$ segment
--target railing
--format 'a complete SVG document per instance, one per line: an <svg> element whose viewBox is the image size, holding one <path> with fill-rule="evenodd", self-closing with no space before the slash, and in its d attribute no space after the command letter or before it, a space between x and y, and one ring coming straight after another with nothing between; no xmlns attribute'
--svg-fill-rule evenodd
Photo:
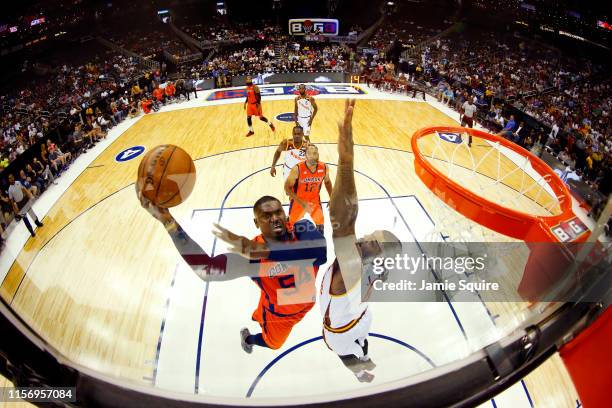
<svg viewBox="0 0 612 408"><path fill-rule="evenodd" d="M140 65L150 70L158 70L161 68L159 62L150 60L145 58L138 54L120 46L110 41L98 36L96 39L98 42L107 47L126 56L134 58L138 63Z"/></svg>
<svg viewBox="0 0 612 408"><path fill-rule="evenodd" d="M170 21L169 25L172 31L183 41L187 44L196 49L202 51L203 49L200 42L196 40L186 33L177 27L171 22Z"/></svg>
<svg viewBox="0 0 612 408"><path fill-rule="evenodd" d="M441 32L432 37L426 39L417 44L412 48L403 52L402 54L402 58L407 59L416 58L421 55L424 48L433 42L446 36L454 32L461 27L465 23L461 22L457 22Z"/></svg>
<svg viewBox="0 0 612 408"><path fill-rule="evenodd" d="M366 43L375 32L382 24L385 18L384 12L381 11L381 17L371 26L365 30L357 37L355 42L358 46L363 44Z"/></svg>
<svg viewBox="0 0 612 408"><path fill-rule="evenodd" d="M181 55L173 54L171 51L164 49L163 52L165 58L175 64L179 65L199 60L203 59L203 55L201 52L191 53L193 54Z"/></svg>

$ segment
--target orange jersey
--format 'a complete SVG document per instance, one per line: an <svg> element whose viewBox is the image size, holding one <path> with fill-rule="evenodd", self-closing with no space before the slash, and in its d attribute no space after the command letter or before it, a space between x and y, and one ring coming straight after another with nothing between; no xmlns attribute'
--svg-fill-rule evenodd
<svg viewBox="0 0 612 408"><path fill-rule="evenodd" d="M246 85L247 100L249 104L254 104L258 103L257 96L255 90L254 85L248 85L247 87Z"/></svg>
<svg viewBox="0 0 612 408"><path fill-rule="evenodd" d="M315 279L319 267L298 262L286 263L267 260L262 260L260 266L259 277L252 278L262 291L260 305L277 316L291 316L309 310L314 304L316 297ZM253 241L261 243L265 242L263 236L259 235Z"/></svg>
<svg viewBox="0 0 612 408"><path fill-rule="evenodd" d="M318 162L314 171L311 171L306 164L306 160L297 164L298 170L298 178L293 188L293 190L299 198L305 201L318 202L320 191L326 175L326 165L322 162Z"/></svg>
<svg viewBox="0 0 612 408"><path fill-rule="evenodd" d="M165 94L168 96L172 96L174 95L176 90L175 86L171 83L169 83L165 88Z"/></svg>
<svg viewBox="0 0 612 408"><path fill-rule="evenodd" d="M163 98L164 91L163 91L159 88L155 88L152 93L153 96L159 101L161 101Z"/></svg>

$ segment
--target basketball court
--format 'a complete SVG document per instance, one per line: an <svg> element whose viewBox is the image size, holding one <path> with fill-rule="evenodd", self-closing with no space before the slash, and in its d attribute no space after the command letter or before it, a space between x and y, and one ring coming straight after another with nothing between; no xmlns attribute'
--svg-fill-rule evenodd
<svg viewBox="0 0 612 408"><path fill-rule="evenodd" d="M395 381L463 358L511 332L536 313L524 303L487 303L476 297L470 302L453 302L450 296L416 302L372 303L374 321L370 335L370 356L377 365L373 384L360 384L321 340L321 316L317 304L294 329L280 350L258 349L247 355L240 347L239 331L243 327L258 330L250 318L259 298L259 288L247 279L210 283L202 282L181 259L163 227L141 208L133 188L141 156L129 157L142 146L145 152L160 144L177 144L194 158L198 178L193 192L183 204L172 209L173 215L209 254L222 254L227 248L210 233L214 222L247 237L257 235L251 205L262 195L274 195L287 205L281 170L274 179L269 172L273 154L282 139L290 137L293 121L283 122L275 117L293 111L293 96L270 90L262 93L264 114L276 123L276 133L255 119L255 136L244 138L247 128L241 98L233 96L230 89L223 99L213 91L199 92L199 99L164 107L160 112L128 120L109 132L108 140L77 160L61 183L34 205L45 225L32 240L21 223L2 259L0 294L29 325L71 361L129 381L183 393L232 398L285 398L343 392L368 393L368 386L383 389ZM337 127L347 96L358 99L353 120L356 180L359 202L357 237L381 228L392 230L403 242L425 243L438 233L441 202L416 175L411 136L419 129L433 126L458 126L458 114L437 103L381 93L366 87L329 84L330 89L345 89L316 96L319 108L310 139L319 146L320 160L327 163L335 180ZM488 195L520 211L548 214L559 212L552 193L511 153L476 138L471 155L463 144L431 135L421 138L422 150L442 170L445 155L459 165L454 177L468 178L471 159L480 177L499 181L485 188ZM561 406L576 406L577 394L557 356L484 406L505 407L543 406L554 397ZM450 232L459 234L468 230L503 241L516 241L466 220ZM333 259L333 245L328 238L328 265ZM326 235L332 231L325 205ZM326 203L330 198L322 191L321 200Z"/></svg>

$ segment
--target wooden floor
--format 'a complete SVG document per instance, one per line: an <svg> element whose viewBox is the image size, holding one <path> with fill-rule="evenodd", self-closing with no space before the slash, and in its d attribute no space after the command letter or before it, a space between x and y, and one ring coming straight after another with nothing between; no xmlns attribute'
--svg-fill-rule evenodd
<svg viewBox="0 0 612 408"><path fill-rule="evenodd" d="M83 172L62 196L44 219L45 226L37 231L37 237L28 241L0 287L0 295L41 335L70 359L104 373L144 383L150 382L167 291L177 259L175 250L162 227L140 208L133 191L139 159L118 164L113 158L127 147L142 145L149 149L157 145L168 143L182 146L196 160L197 182L191 197L182 205L172 210L178 220L187 220L194 208L213 208L251 205L262 194L270 194L286 200L282 190L282 172L273 180L266 169L279 142L290 135L291 124L278 122L275 134L256 120L254 137L245 138L246 125L241 103L179 110L151 115L142 118L125 132ZM419 128L437 125L458 125L455 121L424 102L362 100L357 103L353 122L356 151L356 169L379 181L391 195L415 194L430 213L435 212L434 196L422 184L413 172L413 159L410 153L410 135ZM318 100L319 112L312 128L312 140L320 145L321 160L336 163L337 123L343 111L344 100ZM548 379L549 390L535 399L546 400L546 393L552 392L573 403L575 392L571 383ZM508 309L499 307L509 329L524 319L525 305L514 305ZM264 114L270 118L280 113L293 111L293 101L264 101ZM357 184L360 198L381 196L379 190L371 187L372 183ZM550 197L541 194L541 205L546 206ZM253 174L248 183L239 183L242 178ZM227 190L236 185L230 196ZM534 394L544 389L540 385Z"/></svg>

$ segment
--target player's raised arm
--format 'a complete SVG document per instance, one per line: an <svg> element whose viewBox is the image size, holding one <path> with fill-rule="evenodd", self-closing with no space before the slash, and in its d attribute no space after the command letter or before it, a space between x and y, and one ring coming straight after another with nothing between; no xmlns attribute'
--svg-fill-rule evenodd
<svg viewBox="0 0 612 408"><path fill-rule="evenodd" d="M210 257L183 229L171 214L167 208L157 207L137 192L142 207L148 211L154 218L161 222L167 231L179 253L185 261L200 278L207 281L219 281L235 279L242 276L246 276L250 273L256 273L256 267L251 271L247 262L240 260L246 268L230 268L228 264L229 259L226 254ZM237 255L231 255L236 258L242 258Z"/></svg>
<svg viewBox="0 0 612 408"><path fill-rule="evenodd" d="M333 232L333 239L336 257L339 264L339 268L345 291L349 291L360 283L362 270L361 256L357 247L357 240L355 234L355 224L358 212L358 198L355 184L353 163L354 157L352 127L352 117L355 104L355 100L346 100L344 118L339 124L338 152L339 154L337 176L332 191L330 202L330 215Z"/></svg>
<svg viewBox="0 0 612 408"><path fill-rule="evenodd" d="M354 156L352 128L352 117L355 104L355 100L347 100L345 104L344 118L338 125L339 132L338 145L338 150L339 156L337 173L330 200L330 215L333 231L333 238L341 237L355 234L355 226L358 210L357 194L355 185L353 160Z"/></svg>
<svg viewBox="0 0 612 408"><path fill-rule="evenodd" d="M142 206L155 218L163 224L178 251L184 260L201 279L208 281L225 281L247 276L252 277L259 277L261 259L283 262L306 261L315 266L320 266L326 262L326 245L324 237L317 231L314 225L303 227L295 233L302 239L297 242L274 244L259 243L233 233L219 225L215 224L214 235L228 244L230 252L211 257L188 235L170 213L168 209L155 206L139 194L138 196Z"/></svg>
<svg viewBox="0 0 612 408"><path fill-rule="evenodd" d="M276 173L276 169L275 169L277 162L279 159L282 152L286 150L287 146L287 141L285 138L279 145L277 149L274 154L272 163L270 171L271 176L275 177Z"/></svg>

